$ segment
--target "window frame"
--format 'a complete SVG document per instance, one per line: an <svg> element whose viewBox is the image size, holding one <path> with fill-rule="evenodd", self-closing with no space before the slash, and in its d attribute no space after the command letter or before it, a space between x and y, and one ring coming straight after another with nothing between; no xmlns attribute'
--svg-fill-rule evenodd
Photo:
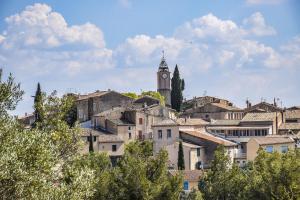
<svg viewBox="0 0 300 200"><path fill-rule="evenodd" d="M157 134L158 132L158 139L162 139L162 130L158 130Z"/></svg>

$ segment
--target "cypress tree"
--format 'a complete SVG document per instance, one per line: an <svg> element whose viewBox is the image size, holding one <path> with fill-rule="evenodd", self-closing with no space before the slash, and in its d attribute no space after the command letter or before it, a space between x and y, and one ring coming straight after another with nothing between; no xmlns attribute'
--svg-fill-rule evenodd
<svg viewBox="0 0 300 200"><path fill-rule="evenodd" d="M183 99L182 91L184 90L185 84L183 79L180 79L180 74L178 68L178 66L176 65L174 70L172 79L171 80L171 84L172 88L171 93L171 100L172 108L176 110L178 113L181 109L181 107Z"/></svg>
<svg viewBox="0 0 300 200"><path fill-rule="evenodd" d="M182 143L181 140L179 144L178 157L178 161L177 166L178 164L178 170L184 170L185 168L184 160L184 156Z"/></svg>
<svg viewBox="0 0 300 200"><path fill-rule="evenodd" d="M36 122L41 122L43 121L42 104L43 104L42 99L42 93L40 83L37 84L37 88L34 98L34 109L35 119L35 123L33 124L34 128L36 126Z"/></svg>
<svg viewBox="0 0 300 200"><path fill-rule="evenodd" d="M88 135L89 139L89 150L90 154L92 152L94 152L93 143L93 137L91 132L89 137Z"/></svg>

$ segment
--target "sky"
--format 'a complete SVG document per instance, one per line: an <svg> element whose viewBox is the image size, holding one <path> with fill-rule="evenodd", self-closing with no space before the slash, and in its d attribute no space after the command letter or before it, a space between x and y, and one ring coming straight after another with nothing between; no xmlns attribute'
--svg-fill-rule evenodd
<svg viewBox="0 0 300 200"><path fill-rule="evenodd" d="M166 60L172 73L177 63L181 76L185 79L186 87L184 93L186 99L204 95L214 96L230 100L236 105L243 108L247 99L253 104L266 100L272 104L274 97L278 104L287 107L300 104L300 1L294 0L189 0L185 1L173 0L154 0L150 1L120 0L105 1L91 0L79 1L69 0L59 1L49 0L45 1L23 0L0 0L0 66L4 71L4 80L10 71L26 93L13 114L20 115L33 111L33 96L39 81L43 91L49 93L56 89L59 95L69 92L84 93L110 89L121 92L136 92L156 90L156 73L164 50Z"/></svg>

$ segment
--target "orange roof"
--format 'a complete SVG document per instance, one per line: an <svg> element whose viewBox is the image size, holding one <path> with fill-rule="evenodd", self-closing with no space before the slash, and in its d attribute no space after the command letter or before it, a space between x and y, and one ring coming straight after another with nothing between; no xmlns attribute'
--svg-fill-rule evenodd
<svg viewBox="0 0 300 200"><path fill-rule="evenodd" d="M211 141L212 142L220 144L226 146L234 146L237 144L235 143L220 137L215 136L206 132L200 131L179 131L181 132L198 138Z"/></svg>

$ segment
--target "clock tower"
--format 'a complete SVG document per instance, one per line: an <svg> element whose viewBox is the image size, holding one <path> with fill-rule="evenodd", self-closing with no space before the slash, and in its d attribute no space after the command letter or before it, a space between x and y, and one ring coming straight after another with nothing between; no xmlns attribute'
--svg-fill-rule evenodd
<svg viewBox="0 0 300 200"><path fill-rule="evenodd" d="M164 57L164 54L163 56L160 63L157 74L157 91L165 98L165 102L166 106L171 106L171 86L170 82L171 82L169 69Z"/></svg>

